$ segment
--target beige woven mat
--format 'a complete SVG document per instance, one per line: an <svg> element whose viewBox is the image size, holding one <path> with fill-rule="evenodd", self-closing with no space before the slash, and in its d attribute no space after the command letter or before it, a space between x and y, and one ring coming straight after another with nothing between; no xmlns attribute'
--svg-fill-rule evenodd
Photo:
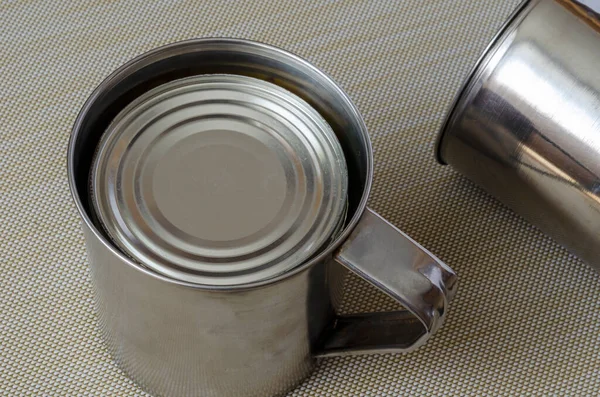
<svg viewBox="0 0 600 397"><path fill-rule="evenodd" d="M450 169L435 164L432 145L445 110L476 57L519 0L495 1L424 0L266 1L119 1L65 2L0 0L0 396L144 396L112 363L96 332L83 238L67 186L65 158L69 130L82 103L104 76L133 56L171 41L203 36L233 36L255 39L280 46L306 57L333 76L347 90L364 115L375 145L376 177L370 205L446 261L461 275L461 286L445 326L427 346L412 354L336 358L326 360L292 396L517 395L597 395L600 389L600 278L589 268ZM389 308L389 302L356 280L349 282L346 310Z"/></svg>

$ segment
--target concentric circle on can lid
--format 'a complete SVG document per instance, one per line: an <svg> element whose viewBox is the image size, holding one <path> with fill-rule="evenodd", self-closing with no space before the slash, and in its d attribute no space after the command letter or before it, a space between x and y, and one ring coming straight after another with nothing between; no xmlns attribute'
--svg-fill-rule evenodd
<svg viewBox="0 0 600 397"><path fill-rule="evenodd" d="M119 113L102 138L92 167L90 184L92 205L100 223L116 245L126 254L154 271L179 280L208 285L231 285L248 283L276 276L302 263L315 254L333 235L345 212L348 178L342 149L331 128L318 112L299 97L276 85L250 77L234 75L201 75L170 82L147 92Z"/></svg>

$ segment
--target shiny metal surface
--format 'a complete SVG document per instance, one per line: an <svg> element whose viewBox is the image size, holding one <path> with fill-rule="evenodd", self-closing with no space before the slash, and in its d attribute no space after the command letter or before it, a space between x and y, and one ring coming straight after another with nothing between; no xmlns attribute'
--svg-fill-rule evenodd
<svg viewBox="0 0 600 397"><path fill-rule="evenodd" d="M423 343L441 324L456 287L456 277L453 272L421 247L366 208L373 173L371 148L366 128L358 112L345 93L328 77L307 62L282 50L254 42L229 39L205 39L177 43L154 50L126 64L102 82L84 106L75 124L69 145L68 168L70 187L83 222L100 327L110 352L120 367L145 389L158 396L279 396L303 380L314 366L316 356L356 353L409 351ZM164 83L188 76L223 73L255 77L288 89L309 103L331 126L342 148L348 168L348 192L347 221L336 240L305 263L277 276L246 284L212 285L192 283L164 276L133 261L116 248L92 220L86 196L92 155L109 122L125 107L145 92ZM334 307L339 298L343 276L348 268L402 302L410 311L388 314L380 313L337 318Z"/></svg>
<svg viewBox="0 0 600 397"><path fill-rule="evenodd" d="M344 214L348 187L347 170L341 146L326 121L302 99L276 85L251 77L235 75L203 75L172 81L147 92L119 113L102 138L91 173L92 206L106 232L121 249L135 260L160 273L179 280L210 285L246 284L280 274L306 261L331 238Z"/></svg>
<svg viewBox="0 0 600 397"><path fill-rule="evenodd" d="M600 3L595 1L549 0L531 0L523 3L486 52L470 77L450 113L439 140L438 153L441 160L453 166L559 242L589 264L600 270L600 75Z"/></svg>

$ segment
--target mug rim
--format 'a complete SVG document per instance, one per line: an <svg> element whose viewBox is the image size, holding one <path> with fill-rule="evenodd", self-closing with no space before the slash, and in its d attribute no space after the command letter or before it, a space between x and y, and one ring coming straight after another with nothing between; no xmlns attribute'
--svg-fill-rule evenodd
<svg viewBox="0 0 600 397"><path fill-rule="evenodd" d="M487 62L500 46L508 35L517 28L519 16L527 14L526 10L530 5L532 9L540 0L522 0L515 10L510 14L490 41L470 70L460 87L451 104L446 111L444 120L437 134L434 148L434 152L437 162L442 165L447 165L447 162L443 159L442 152L446 136L451 134L451 128L458 114L462 113L460 108L475 82L478 81L481 73L487 67Z"/></svg>
<svg viewBox="0 0 600 397"><path fill-rule="evenodd" d="M151 277L180 286L209 291L241 291L263 287L283 281L307 270L326 259L345 242L358 223L366 208L373 180L373 157L372 146L365 122L357 108L345 91L328 75L308 61L290 52L275 46L251 40L232 38L216 38L210 37L178 41L152 49L133 58L115 70L98 85L87 99L78 114L72 128L68 143L67 158L67 172L70 192L83 223L93 234L110 252L136 271L140 271ZM328 247L309 260L288 271L274 277L245 284L225 285L198 284L175 279L165 276L153 271L134 261L118 249L98 229L85 209L77 188L77 182L75 177L74 166L78 138L84 133L82 127L87 116L94 107L97 100L108 88L119 84L124 77L143 67L166 58L170 50L208 44L238 45L275 52L278 55L300 64L312 73L327 81L336 90L335 96L344 101L357 122L366 154L366 173L365 182L357 208L351 219Z"/></svg>

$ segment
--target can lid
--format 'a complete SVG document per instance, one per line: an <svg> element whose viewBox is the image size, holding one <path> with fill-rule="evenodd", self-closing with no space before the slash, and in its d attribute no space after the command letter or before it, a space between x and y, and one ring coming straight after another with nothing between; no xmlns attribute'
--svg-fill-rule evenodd
<svg viewBox="0 0 600 397"><path fill-rule="evenodd" d="M345 211L348 181L346 165L341 147L332 129L319 113L299 97L276 85L250 77L234 75L201 75L170 82L149 91L125 108L113 121L102 138L92 165L90 185L92 204L101 225L119 248L135 260L157 272L179 280L208 285L231 285L248 283L276 276L302 263L318 252L334 233Z"/></svg>

